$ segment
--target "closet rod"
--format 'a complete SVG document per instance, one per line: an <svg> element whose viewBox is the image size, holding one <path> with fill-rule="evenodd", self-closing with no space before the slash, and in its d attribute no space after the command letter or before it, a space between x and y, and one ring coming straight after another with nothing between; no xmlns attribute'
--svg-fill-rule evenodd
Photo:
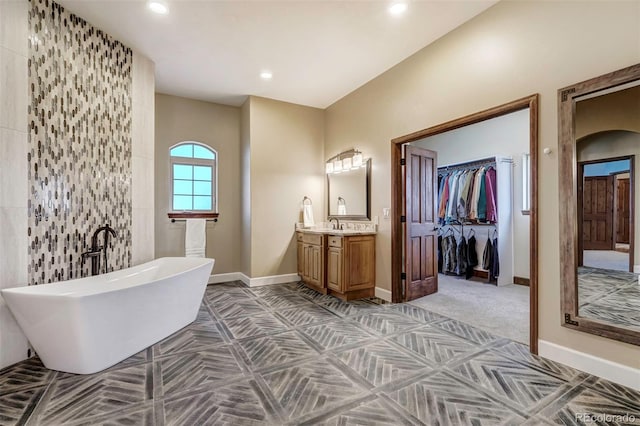
<svg viewBox="0 0 640 426"><path fill-rule="evenodd" d="M495 167L496 165L496 157L489 157L483 159L462 163L457 163L455 164L438 167L438 174L449 172L447 171L453 171L465 169L471 169L478 168L491 165Z"/></svg>

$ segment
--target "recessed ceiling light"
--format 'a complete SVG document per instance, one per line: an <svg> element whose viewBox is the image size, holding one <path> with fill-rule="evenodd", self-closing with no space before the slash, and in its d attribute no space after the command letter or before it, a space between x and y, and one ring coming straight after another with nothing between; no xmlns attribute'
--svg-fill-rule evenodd
<svg viewBox="0 0 640 426"><path fill-rule="evenodd" d="M393 15L400 15L406 11L408 7L407 3L400 2L392 4L389 8L389 12Z"/></svg>
<svg viewBox="0 0 640 426"><path fill-rule="evenodd" d="M268 80L272 79L273 75L271 71L265 70L260 73L260 77L264 80Z"/></svg>
<svg viewBox="0 0 640 426"><path fill-rule="evenodd" d="M169 11L167 3L163 1L159 0L150 0L147 4L148 8L155 13L160 14L168 14Z"/></svg>

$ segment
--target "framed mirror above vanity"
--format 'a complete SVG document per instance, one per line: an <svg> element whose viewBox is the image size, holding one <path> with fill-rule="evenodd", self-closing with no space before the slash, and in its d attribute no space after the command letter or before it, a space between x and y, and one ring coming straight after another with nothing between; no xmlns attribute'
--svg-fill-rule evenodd
<svg viewBox="0 0 640 426"><path fill-rule="evenodd" d="M327 170L327 210L329 218L334 218L350 220L370 220L371 216L370 201L371 159L367 159L353 167L353 161L348 161L348 167L340 166L340 170L337 170L333 167ZM327 164L335 164L330 159ZM345 153L335 156L341 158ZM345 160L337 160L342 162Z"/></svg>
<svg viewBox="0 0 640 426"><path fill-rule="evenodd" d="M640 224L638 220L640 205L640 173L636 171L640 152L640 63L559 90L559 145L561 281L563 326L633 344L640 345Z"/></svg>

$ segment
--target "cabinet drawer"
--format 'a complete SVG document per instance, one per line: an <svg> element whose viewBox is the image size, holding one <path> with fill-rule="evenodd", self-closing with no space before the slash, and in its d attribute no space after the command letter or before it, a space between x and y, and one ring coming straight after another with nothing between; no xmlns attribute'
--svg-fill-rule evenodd
<svg viewBox="0 0 640 426"><path fill-rule="evenodd" d="M296 232L296 240L299 241L303 241L303 233L299 232Z"/></svg>
<svg viewBox="0 0 640 426"><path fill-rule="evenodd" d="M303 242L305 243L317 245L321 245L323 236L322 234L303 233Z"/></svg>
<svg viewBox="0 0 640 426"><path fill-rule="evenodd" d="M336 247L341 248L342 246L342 237L338 236L328 236L328 246L331 247Z"/></svg>

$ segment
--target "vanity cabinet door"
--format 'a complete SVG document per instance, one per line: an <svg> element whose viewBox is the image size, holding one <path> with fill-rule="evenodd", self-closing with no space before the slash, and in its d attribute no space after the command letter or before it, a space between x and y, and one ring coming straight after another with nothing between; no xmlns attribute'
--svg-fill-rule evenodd
<svg viewBox="0 0 640 426"><path fill-rule="evenodd" d="M342 279L344 270L343 267L343 249L329 246L327 254L327 285L329 289L341 292L343 292L343 279Z"/></svg>
<svg viewBox="0 0 640 426"><path fill-rule="evenodd" d="M344 247L344 263L345 267L344 276L344 291L350 291L367 289L375 287L375 240L373 236L362 236L360 237L353 237L345 238Z"/></svg>
<svg viewBox="0 0 640 426"><path fill-rule="evenodd" d="M323 273L324 260L322 254L322 246L314 245L309 245L309 275L308 279L309 283L316 286L321 287L323 286Z"/></svg>
<svg viewBox="0 0 640 426"><path fill-rule="evenodd" d="M298 232L297 237L297 270L298 274L302 279L303 277L304 265L304 257L303 244L301 236Z"/></svg>

